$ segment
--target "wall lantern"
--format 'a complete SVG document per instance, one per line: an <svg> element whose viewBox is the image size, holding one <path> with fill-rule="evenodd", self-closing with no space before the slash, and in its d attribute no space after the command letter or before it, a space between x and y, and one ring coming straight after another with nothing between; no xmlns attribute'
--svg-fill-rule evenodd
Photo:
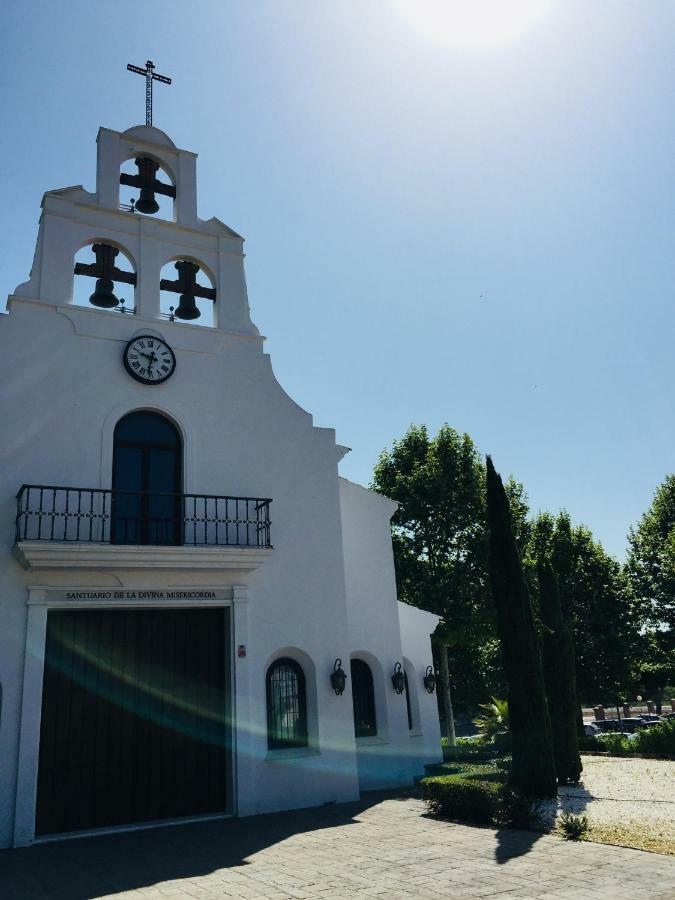
<svg viewBox="0 0 675 900"><path fill-rule="evenodd" d="M340 658L336 658L333 671L330 677L332 687L336 695L342 695L346 686L347 675L342 668L342 661Z"/></svg>
<svg viewBox="0 0 675 900"><path fill-rule="evenodd" d="M423 679L424 686L426 690L429 694L433 694L436 686L436 681L432 666L427 666L426 673Z"/></svg>
<svg viewBox="0 0 675 900"><path fill-rule="evenodd" d="M394 689L397 694L402 694L405 688L405 681L404 674L401 669L401 662L396 662L394 666L394 672L392 676L392 682Z"/></svg>

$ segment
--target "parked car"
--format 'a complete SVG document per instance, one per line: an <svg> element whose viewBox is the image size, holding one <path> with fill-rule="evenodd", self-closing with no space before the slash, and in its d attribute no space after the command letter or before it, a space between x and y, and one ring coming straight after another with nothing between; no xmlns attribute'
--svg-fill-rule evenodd
<svg viewBox="0 0 675 900"><path fill-rule="evenodd" d="M593 722L591 723L584 723L584 732L587 737L595 737L601 733L601 729Z"/></svg>
<svg viewBox="0 0 675 900"><path fill-rule="evenodd" d="M615 732L619 731L619 724L618 720L614 719L606 719L602 720L595 720L592 724L599 728L602 733Z"/></svg>
<svg viewBox="0 0 675 900"><path fill-rule="evenodd" d="M621 720L621 725L623 726L623 730L628 733L633 733L640 729L647 727L647 724L642 717L626 717Z"/></svg>
<svg viewBox="0 0 675 900"><path fill-rule="evenodd" d="M662 716L654 714L642 714L641 717L647 724L655 724L662 721Z"/></svg>

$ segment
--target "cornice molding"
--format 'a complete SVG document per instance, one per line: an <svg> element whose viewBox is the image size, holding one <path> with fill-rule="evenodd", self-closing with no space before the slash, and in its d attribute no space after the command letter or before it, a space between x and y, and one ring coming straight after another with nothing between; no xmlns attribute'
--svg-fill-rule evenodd
<svg viewBox="0 0 675 900"><path fill-rule="evenodd" d="M139 570L211 570L251 572L258 568L271 554L272 550L268 548L212 546L170 546L111 545L84 543L66 543L42 541L20 541L13 549L13 555L27 571L48 570L99 570L103 571L132 569Z"/></svg>

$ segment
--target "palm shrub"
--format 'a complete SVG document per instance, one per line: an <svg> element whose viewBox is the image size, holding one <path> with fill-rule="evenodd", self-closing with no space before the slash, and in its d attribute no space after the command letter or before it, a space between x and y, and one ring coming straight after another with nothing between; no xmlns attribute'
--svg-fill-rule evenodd
<svg viewBox="0 0 675 900"><path fill-rule="evenodd" d="M493 697L490 703L486 704L480 704L480 708L484 712L473 720L473 724L478 728L481 734L479 739L483 744L493 740L497 734L505 733L509 731L509 709L507 700L500 699Z"/></svg>

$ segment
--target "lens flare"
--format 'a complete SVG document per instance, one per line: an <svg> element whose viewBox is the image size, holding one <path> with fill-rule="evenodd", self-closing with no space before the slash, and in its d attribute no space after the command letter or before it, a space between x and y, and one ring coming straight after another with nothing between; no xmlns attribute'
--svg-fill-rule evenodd
<svg viewBox="0 0 675 900"><path fill-rule="evenodd" d="M453 47L475 49L507 43L516 39L537 25L557 4L559 0L393 0L400 14L419 31L431 39Z"/></svg>

